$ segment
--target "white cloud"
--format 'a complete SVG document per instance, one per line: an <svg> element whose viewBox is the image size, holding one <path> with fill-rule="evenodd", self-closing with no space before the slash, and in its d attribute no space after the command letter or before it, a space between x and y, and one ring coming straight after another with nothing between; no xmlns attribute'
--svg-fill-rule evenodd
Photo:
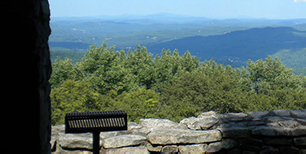
<svg viewBox="0 0 306 154"><path fill-rule="evenodd" d="M292 0L296 3L301 2L306 2L306 0Z"/></svg>

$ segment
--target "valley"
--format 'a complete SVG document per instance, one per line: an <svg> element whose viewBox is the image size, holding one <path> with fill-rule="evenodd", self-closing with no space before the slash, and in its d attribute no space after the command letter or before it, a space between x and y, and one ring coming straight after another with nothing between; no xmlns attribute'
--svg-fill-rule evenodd
<svg viewBox="0 0 306 154"><path fill-rule="evenodd" d="M115 46L116 50L135 50L138 44L146 46L153 55L160 54L163 48L172 50L177 49L181 55L188 50L192 56L196 56L201 61L207 61L213 58L216 62L235 67L246 66L248 59L255 60L262 59L270 55L278 57L288 66L297 69L302 69L306 61L305 57L306 39L306 19L279 20L277 19L259 19L255 18L247 19L214 19L199 17L185 16L165 13L145 16L119 16L111 17L107 16L93 17L65 17L52 18L51 23L52 32L49 42L51 53L51 57L53 61L59 56L64 59L66 57L71 58L74 63L81 61L81 57L88 51L89 47L93 44L100 46L103 42L107 42L108 46ZM296 55L298 52L300 56L295 56L296 59L287 60L285 55Z"/></svg>

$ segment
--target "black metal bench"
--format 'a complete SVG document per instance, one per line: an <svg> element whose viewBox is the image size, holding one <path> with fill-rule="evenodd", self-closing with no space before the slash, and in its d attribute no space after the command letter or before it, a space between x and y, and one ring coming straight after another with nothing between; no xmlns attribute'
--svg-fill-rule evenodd
<svg viewBox="0 0 306 154"><path fill-rule="evenodd" d="M92 132L93 134L93 150L94 154L98 154L99 152L99 148L100 132L103 131L127 130L127 113L124 111L118 110L114 110L116 111L112 111L90 112L86 112L78 113L80 112L67 113L65 117L65 133L79 133Z"/></svg>

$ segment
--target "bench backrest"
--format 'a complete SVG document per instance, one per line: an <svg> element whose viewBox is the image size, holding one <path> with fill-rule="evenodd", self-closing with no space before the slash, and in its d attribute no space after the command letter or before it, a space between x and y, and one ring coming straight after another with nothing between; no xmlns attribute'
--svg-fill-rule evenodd
<svg viewBox="0 0 306 154"><path fill-rule="evenodd" d="M116 111L111 111L91 112L86 112L78 113L80 112L67 113L65 117L65 125L66 127L65 132L68 133L74 133L95 132L107 131L122 130L127 130L127 113L124 111L118 110L114 110Z"/></svg>

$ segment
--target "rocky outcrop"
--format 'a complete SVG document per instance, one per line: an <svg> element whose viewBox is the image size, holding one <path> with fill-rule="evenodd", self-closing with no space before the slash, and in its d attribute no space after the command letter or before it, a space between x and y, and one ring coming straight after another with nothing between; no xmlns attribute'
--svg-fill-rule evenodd
<svg viewBox="0 0 306 154"><path fill-rule="evenodd" d="M139 153L162 152L175 152L186 153L190 152L211 153L292 153L306 153L306 110L296 110L292 111L282 110L275 110L273 111L255 111L247 113L234 113L218 114L213 111L203 113L196 117L185 118L178 123L167 119L141 119L139 124L132 122L128 122L128 131L122 131L100 132L100 140L101 152L108 153ZM70 152L92 150L92 134L88 133L80 134L64 134L64 125L52 126L52 138L51 143L53 151L57 152L62 151Z"/></svg>

